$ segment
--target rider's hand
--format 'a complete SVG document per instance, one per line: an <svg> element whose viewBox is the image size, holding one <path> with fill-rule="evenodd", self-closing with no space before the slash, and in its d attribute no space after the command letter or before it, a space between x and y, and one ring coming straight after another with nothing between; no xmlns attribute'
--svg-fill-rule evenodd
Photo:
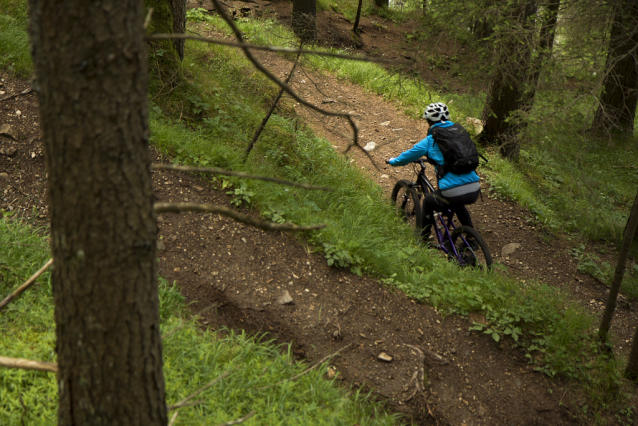
<svg viewBox="0 0 638 426"><path fill-rule="evenodd" d="M395 160L394 156L393 158L386 159L385 162L386 164L390 164L390 161Z"/></svg>

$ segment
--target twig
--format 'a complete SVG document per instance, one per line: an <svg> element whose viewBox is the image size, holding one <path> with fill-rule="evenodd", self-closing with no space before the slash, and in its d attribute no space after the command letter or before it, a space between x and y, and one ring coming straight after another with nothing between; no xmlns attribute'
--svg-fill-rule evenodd
<svg viewBox="0 0 638 426"><path fill-rule="evenodd" d="M0 356L0 367L4 367L11 368L33 370L58 373L58 367L57 363L43 362L24 359L18 358L11 358Z"/></svg>
<svg viewBox="0 0 638 426"><path fill-rule="evenodd" d="M19 96L28 94L34 91L34 89L33 88L29 88L27 89L26 89L21 92L10 95L4 98L0 99L0 102L6 101Z"/></svg>
<svg viewBox="0 0 638 426"><path fill-rule="evenodd" d="M170 422L169 420L168 426L173 426L175 422L178 415L179 415L179 411L176 411L171 417Z"/></svg>
<svg viewBox="0 0 638 426"><path fill-rule="evenodd" d="M263 230L272 231L307 231L325 228L326 224L307 226L300 226L292 224L278 224L262 221L228 208L222 206L194 203L155 203L154 208L156 213L172 212L172 213L195 212L204 212L215 213L229 217L239 222L256 227Z"/></svg>
<svg viewBox="0 0 638 426"><path fill-rule="evenodd" d="M251 418L255 413L255 411L251 411L245 416L239 419L232 421L227 422L219 425L217 426L230 426L242 423Z"/></svg>
<svg viewBox="0 0 638 426"><path fill-rule="evenodd" d="M158 33L146 37L146 40L173 40L178 39L202 41L208 43L240 48L267 51L279 53L300 54L310 54L320 56L367 62L384 63L412 65L412 61L402 60L382 58L374 58L348 55L318 51L290 48L267 46L258 45L241 42L234 42L226 40L186 34L172 34L174 33L164 34Z"/></svg>
<svg viewBox="0 0 638 426"><path fill-rule="evenodd" d="M358 148L370 161L376 170L380 170L373 160L370 154L359 145L359 130L352 115L348 113L333 112L319 108L301 97L291 88L288 85L281 81L267 69L255 58L250 49L246 47L242 47L245 56L261 73L276 84L292 97L300 104L325 115L346 118L353 132L352 140L345 152L348 152L354 146ZM226 13L220 5L218 0L211 0L218 13L226 23L230 26L239 42L243 44L243 37L242 33L232 20Z"/></svg>
<svg viewBox="0 0 638 426"><path fill-rule="evenodd" d="M423 349L424 352L438 361L445 365L449 364L449 362L447 359L436 353L427 349Z"/></svg>
<svg viewBox="0 0 638 426"><path fill-rule="evenodd" d="M193 167L164 164L155 164L151 166L151 170L169 170L196 173L207 173L239 177L243 178L266 181L313 190L333 191L332 188L311 185L288 181L281 179L270 177L253 175L245 173L225 170L217 168Z"/></svg>
<svg viewBox="0 0 638 426"><path fill-rule="evenodd" d="M199 389L178 403L172 406L168 406L168 411L178 408L182 406L186 403L192 399L224 378L228 376L231 373L227 371L223 373L218 377L204 386Z"/></svg>
<svg viewBox="0 0 638 426"><path fill-rule="evenodd" d="M146 30L151 21L152 15L154 9L153 8L149 8L143 24L143 28Z"/></svg>
<svg viewBox="0 0 638 426"><path fill-rule="evenodd" d="M53 262L53 257L47 263L30 278L17 289L3 300L0 304L0 310L10 303L12 300L18 296L25 290L30 286L51 266Z"/></svg>
<svg viewBox="0 0 638 426"><path fill-rule="evenodd" d="M277 386L285 382L292 381L306 374L329 359L335 356L339 353L353 345L350 343L332 354L325 357L321 360L299 374L292 377L288 379L285 379L277 383L270 385L258 388L253 389L249 389L248 391L257 390L263 390L272 387Z"/></svg>
<svg viewBox="0 0 638 426"><path fill-rule="evenodd" d="M246 150L245 158L246 160L256 142L266 125L269 119L277 106L280 99L284 92L284 88L280 88L278 93L274 100L270 109L263 119L260 125L253 136ZM299 62L300 54L298 53L291 69L288 76L285 81L285 84L290 84L290 81Z"/></svg>
<svg viewBox="0 0 638 426"><path fill-rule="evenodd" d="M176 409L202 404L206 402L205 400L197 400L199 401L187 402L178 404L171 406L171 410L178 410Z"/></svg>

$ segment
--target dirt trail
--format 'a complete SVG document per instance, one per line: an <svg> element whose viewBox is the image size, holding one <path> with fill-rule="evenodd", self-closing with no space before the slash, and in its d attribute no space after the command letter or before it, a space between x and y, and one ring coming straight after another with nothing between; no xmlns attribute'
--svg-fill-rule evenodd
<svg viewBox="0 0 638 426"><path fill-rule="evenodd" d="M551 425L579 423L572 417L582 412L573 394L561 384L534 372L520 352L504 341L497 345L491 338L468 332L471 321L455 316L443 318L430 306L418 304L370 279L328 267L325 258L291 235L259 231L215 215L165 214L159 216L160 228L159 242L161 275L179 284L195 312L212 304L216 307L201 316L202 325L216 329L222 326L265 334L281 343L292 342L295 355L311 363L343 349L331 362L335 376L346 385L364 386L396 410L412 416L415 424L464 425ZM550 239L548 244L524 218L530 214L516 205L485 197L470 209L478 229L485 236L497 259L507 266L507 273L522 279L538 278L573 293L574 299L598 313L606 291L590 277L578 274L561 239ZM397 107L346 82L300 70L292 85L310 101L327 108L355 113L364 143L377 142L373 157L382 169L379 173L361 153L354 152L352 159L389 193L396 179L411 177L408 168L384 169L381 160L405 150L425 135L424 123L407 118ZM36 96L32 94L0 102L0 124L10 124L20 133L18 142L0 135L0 208L18 211L27 218L37 212L43 224L47 219L44 162L41 153ZM227 196L199 178L179 173L155 171L154 175L155 195L159 201L186 201L212 203L230 206ZM298 111L318 133L328 138L338 150L344 150L349 140L339 135L348 131L343 122L324 118L299 107ZM622 338L630 334L629 324L635 324L635 311L621 308L614 322L614 332ZM274 55L260 54L261 59L277 76L287 72L291 64ZM4 76L2 90L11 95L27 88L27 83ZM511 242L521 243L521 249L506 259L499 259L500 248ZM281 305L279 300L287 290L294 303ZM423 393L415 387L424 374L426 379ZM393 357L389 363L378 359L381 352ZM372 37L372 26L364 20L363 24ZM155 161L169 161L156 155Z"/></svg>

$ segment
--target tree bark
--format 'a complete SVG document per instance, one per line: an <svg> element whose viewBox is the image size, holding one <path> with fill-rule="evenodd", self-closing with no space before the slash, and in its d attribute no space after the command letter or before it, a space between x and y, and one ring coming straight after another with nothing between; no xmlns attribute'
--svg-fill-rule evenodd
<svg viewBox="0 0 638 426"><path fill-rule="evenodd" d="M537 52L531 62L530 68L532 72L524 98L523 103L530 108L532 107L542 67L551 56L552 51L555 38L555 33L560 5L560 0L548 0L544 11L543 22L539 34L539 40Z"/></svg>
<svg viewBox="0 0 638 426"><path fill-rule="evenodd" d="M524 97L528 68L531 52L530 32L526 30L529 26L529 21L536 11L535 1L531 0L518 5L511 13L510 17L524 29L513 33L500 35L495 42L498 51L495 63L495 68L482 116L485 123L480 139L501 144L500 152L504 157L513 159L518 157L520 148L516 135L519 127L515 122L513 114L526 106Z"/></svg>
<svg viewBox="0 0 638 426"><path fill-rule="evenodd" d="M359 0L355 20L353 27L353 31L355 34L359 34L359 26L361 13L363 0Z"/></svg>
<svg viewBox="0 0 638 426"><path fill-rule="evenodd" d="M144 0L145 7L154 9L148 29L148 34L159 33L175 33L184 34L186 26L186 0ZM185 40L172 40L172 44L178 57L183 61ZM163 44L170 46L170 41Z"/></svg>
<svg viewBox="0 0 638 426"><path fill-rule="evenodd" d="M620 1L615 12L610 38L602 92L594 118L593 125L593 130L615 131L628 134L633 134L636 109L638 104L638 55L636 51L638 44L638 0Z"/></svg>
<svg viewBox="0 0 638 426"><path fill-rule="evenodd" d="M136 0L105 0L96 3L83 0L67 0L62 8L59 3L30 0L30 35L39 100L51 219L51 245L55 265L52 275L55 309L58 367L58 425L163 425L167 424L156 274L156 245L157 229L154 217L148 143L147 68L148 59L143 27L144 17L143 3Z"/></svg>
<svg viewBox="0 0 638 426"><path fill-rule="evenodd" d="M607 336L609 331L613 314L615 310L617 297L620 289L624 273L629 250L632 242L634 233L638 227L638 192L637 194L632 209L630 213L618 257L618 259L608 298L599 329L599 338L603 343L607 340ZM634 372L638 374L638 353L634 354L633 347L637 345L635 341L632 347L632 354L637 358L632 360L631 355L629 362Z"/></svg>
<svg viewBox="0 0 638 426"><path fill-rule="evenodd" d="M304 43L314 42L317 38L316 17L316 0L293 0L292 26L295 33L300 39Z"/></svg>

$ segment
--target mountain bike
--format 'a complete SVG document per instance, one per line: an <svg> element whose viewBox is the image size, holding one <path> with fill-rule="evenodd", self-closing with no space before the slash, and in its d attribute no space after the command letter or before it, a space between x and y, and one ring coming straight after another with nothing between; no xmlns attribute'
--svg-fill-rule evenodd
<svg viewBox="0 0 638 426"><path fill-rule="evenodd" d="M435 224L434 228L438 244L434 244L435 248L443 251L449 258L463 267L490 267L492 263L492 257L486 242L480 234L474 228L467 226L456 226L453 220L454 213L448 209L442 212L435 212ZM422 199L429 194L434 193L435 190L425 173L428 162L421 159L412 162L417 177L416 183L403 179L398 181L394 187L391 195L391 199L396 208L398 214L401 218L418 232L419 236L425 239L429 236L422 235L423 213L421 205ZM418 172L416 165L421 166Z"/></svg>

